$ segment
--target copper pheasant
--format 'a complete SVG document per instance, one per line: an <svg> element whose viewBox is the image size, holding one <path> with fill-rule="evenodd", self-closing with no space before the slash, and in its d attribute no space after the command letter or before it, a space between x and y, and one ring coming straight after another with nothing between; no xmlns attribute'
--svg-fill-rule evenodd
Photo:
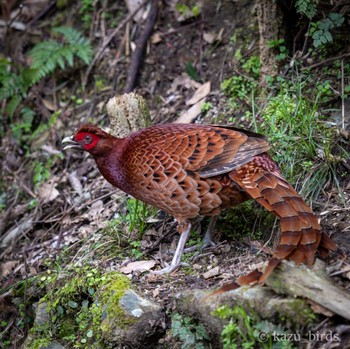
<svg viewBox="0 0 350 349"><path fill-rule="evenodd" d="M170 265L160 272L171 272L179 266L182 253L191 228L191 223L197 216L211 216L213 223L223 209L240 204L252 198L279 218L281 225L281 236L279 244L268 265L264 274L253 274L257 282L263 282L282 259L286 259L310 265L314 262L316 251L323 257L331 250L336 250L335 244L321 229L317 218L311 209L283 177L275 162L266 154L270 147L266 138L259 134L229 126L217 126L193 124L164 124L150 127L134 133L125 138L119 139L92 125L82 125L72 137L66 138L62 141L67 144L64 149L77 148L87 151L93 156L100 172L109 183L134 197L165 211L177 219L180 238L173 260ZM253 281L248 277L247 281L241 278L241 283Z"/></svg>

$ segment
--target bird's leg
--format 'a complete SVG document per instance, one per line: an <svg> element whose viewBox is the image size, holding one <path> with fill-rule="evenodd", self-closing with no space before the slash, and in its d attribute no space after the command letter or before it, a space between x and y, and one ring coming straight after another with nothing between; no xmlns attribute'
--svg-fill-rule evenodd
<svg viewBox="0 0 350 349"><path fill-rule="evenodd" d="M181 229L183 225L179 223L179 227L178 229L180 233L180 239L179 239L175 253L170 265L168 265L164 268L153 272L155 274L161 274L170 273L172 272L182 265L188 266L186 265L189 265L185 263L181 263L181 257L183 253L185 245L189 235L191 227L191 223L187 223L183 230Z"/></svg>
<svg viewBox="0 0 350 349"><path fill-rule="evenodd" d="M200 246L195 246L187 248L184 251L185 253L192 252L198 249L204 250L203 249L211 247L215 247L216 244L212 241L213 231L216 223L218 219L218 216L212 216L210 219L210 221L204 237Z"/></svg>
<svg viewBox="0 0 350 349"><path fill-rule="evenodd" d="M213 235L213 231L216 223L218 219L218 216L212 216L209 223L207 230L203 239L202 249L210 247L214 247L216 245L213 241L212 239Z"/></svg>

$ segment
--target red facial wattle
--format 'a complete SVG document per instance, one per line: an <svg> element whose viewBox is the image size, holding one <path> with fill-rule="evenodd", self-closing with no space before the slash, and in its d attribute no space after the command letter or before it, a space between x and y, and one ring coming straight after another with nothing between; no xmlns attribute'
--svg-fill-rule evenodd
<svg viewBox="0 0 350 349"><path fill-rule="evenodd" d="M86 151L93 149L97 144L100 139L99 137L91 133L85 132L79 132L74 138L75 141L81 144L81 145ZM88 142L86 139L87 135L92 140Z"/></svg>

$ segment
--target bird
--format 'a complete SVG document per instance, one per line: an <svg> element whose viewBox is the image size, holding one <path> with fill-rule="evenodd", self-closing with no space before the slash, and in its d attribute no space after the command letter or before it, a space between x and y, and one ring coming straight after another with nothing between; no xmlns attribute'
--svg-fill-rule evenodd
<svg viewBox="0 0 350 349"><path fill-rule="evenodd" d="M280 219L281 231L280 240L264 272L254 271L238 279L238 284L263 283L282 260L291 260L298 264L313 265L317 253L323 258L331 251L336 251L336 245L326 233L321 231L319 220L312 210L283 176L278 166L269 155L270 144L267 138L260 134L231 126L174 123L154 125L132 133L124 138L118 138L93 125L87 124L80 126L72 136L63 139L64 149L79 149L90 153L103 177L114 186L128 194L167 213L175 218L178 224L177 229L180 234L179 241L171 263L156 273L160 274L171 273L181 265L181 257L192 226L198 217L207 216L212 218L206 236L206 243L211 244L211 232L218 216L224 209L236 206L248 200L254 200Z"/></svg>

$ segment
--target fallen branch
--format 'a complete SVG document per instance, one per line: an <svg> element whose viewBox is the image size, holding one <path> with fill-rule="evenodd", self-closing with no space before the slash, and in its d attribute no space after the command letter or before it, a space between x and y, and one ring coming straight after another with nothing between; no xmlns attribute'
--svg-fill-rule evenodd
<svg viewBox="0 0 350 349"><path fill-rule="evenodd" d="M158 12L158 0L152 0L151 4L151 8L146 22L143 30L136 42L136 47L133 53L128 74L126 81L126 84L124 89L124 93L128 93L132 91L136 83L137 77L143 56L146 48L147 42L153 30L154 24L155 24Z"/></svg>
<svg viewBox="0 0 350 349"><path fill-rule="evenodd" d="M307 298L338 315L350 320L350 292L339 286L327 275L322 261L316 260L315 264L310 268L303 265L297 267L293 262L283 261L274 271L266 281L266 285L278 294L282 294L294 297L298 297Z"/></svg>
<svg viewBox="0 0 350 349"><path fill-rule="evenodd" d="M138 12L148 1L149 0L145 0L136 10L127 16L111 34L105 39L104 39L102 44L100 48L96 54L93 60L89 66L87 70L82 84L84 90L87 83L90 74L94 66L100 59L104 51L115 35L135 16Z"/></svg>
<svg viewBox="0 0 350 349"><path fill-rule="evenodd" d="M322 65L325 65L332 62L336 60L339 60L350 56L350 53L346 53L344 54L330 58L320 62L315 63L311 65L307 66L301 68L302 72L304 70L317 68L318 67Z"/></svg>

